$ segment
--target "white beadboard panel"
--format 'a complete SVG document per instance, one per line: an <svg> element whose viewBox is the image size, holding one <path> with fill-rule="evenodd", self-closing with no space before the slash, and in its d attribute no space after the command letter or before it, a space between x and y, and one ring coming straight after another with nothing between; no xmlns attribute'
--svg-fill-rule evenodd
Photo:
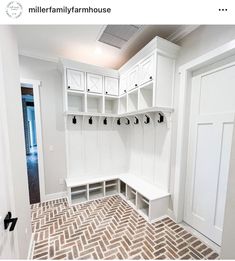
<svg viewBox="0 0 235 261"><path fill-rule="evenodd" d="M155 134L156 139L155 148L155 167L154 184L167 191L169 190L169 182L170 168L171 152L170 147L171 149L171 130L167 128L166 122L161 124L157 124Z"/></svg>
<svg viewBox="0 0 235 261"><path fill-rule="evenodd" d="M140 123L129 128L130 141L129 150L130 159L129 160L129 173L133 173L144 180L149 182L166 191L170 190L169 189L169 184L170 162L170 131L171 130L167 129L166 123L158 124L155 123L151 120L149 124L141 123L143 119L140 119Z"/></svg>
<svg viewBox="0 0 235 261"><path fill-rule="evenodd" d="M93 124L89 124L87 115L83 120L81 116L77 118L77 124L72 124L72 117L68 117L67 126L68 156L67 160L68 172L68 177L91 177L103 175L119 174L127 171L128 154L127 145L127 136L125 130L125 126L118 126L116 122L112 123L112 118L107 118L107 125L104 125L102 119L100 122L98 117L92 117Z"/></svg>
<svg viewBox="0 0 235 261"><path fill-rule="evenodd" d="M131 138L130 147L130 155L129 172L134 174L140 177L141 175L142 177L142 158L143 138L143 129L141 125L142 124L139 124L134 126L129 130L130 132L130 140Z"/></svg>
<svg viewBox="0 0 235 261"><path fill-rule="evenodd" d="M154 159L155 155L155 131L154 124L151 120L150 124L145 125L144 123L143 126L143 143L142 162L142 177L146 180L153 184L154 180L154 171L155 163Z"/></svg>

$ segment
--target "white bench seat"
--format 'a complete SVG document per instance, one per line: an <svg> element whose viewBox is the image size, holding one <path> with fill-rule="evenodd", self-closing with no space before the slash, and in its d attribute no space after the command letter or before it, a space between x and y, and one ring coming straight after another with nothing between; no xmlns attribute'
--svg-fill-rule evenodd
<svg viewBox="0 0 235 261"><path fill-rule="evenodd" d="M68 191L68 198L70 204L75 204L102 197L117 194L122 196L129 203L138 210L139 213L144 216L147 220L151 222L162 216L164 216L167 212L170 194L135 175L128 173L125 173L117 175L97 176L86 178L88 177L72 178L67 178L66 183ZM121 183L124 184L125 189L125 193L121 193ZM112 185L114 189L112 192Z"/></svg>

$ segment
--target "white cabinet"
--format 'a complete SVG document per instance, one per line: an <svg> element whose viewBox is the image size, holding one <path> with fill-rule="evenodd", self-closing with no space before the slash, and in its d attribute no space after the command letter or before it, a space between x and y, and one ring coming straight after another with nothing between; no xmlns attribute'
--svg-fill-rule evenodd
<svg viewBox="0 0 235 261"><path fill-rule="evenodd" d="M138 87L138 80L139 80L138 78L139 66L137 65L133 67L128 74L128 89L129 91L137 87Z"/></svg>
<svg viewBox="0 0 235 261"><path fill-rule="evenodd" d="M102 75L87 73L87 90L88 92L97 93L102 93L103 91L103 77Z"/></svg>
<svg viewBox="0 0 235 261"><path fill-rule="evenodd" d="M140 85L152 80L153 80L154 70L155 64L157 63L154 63L154 55L150 55L152 56L148 57L141 62L140 64L140 68L139 72L140 76L139 75Z"/></svg>
<svg viewBox="0 0 235 261"><path fill-rule="evenodd" d="M80 71L69 69L67 69L67 88L73 90L84 91L85 87L85 73Z"/></svg>
<svg viewBox="0 0 235 261"><path fill-rule="evenodd" d="M125 94L127 91L127 75L121 75L120 78L119 95Z"/></svg>
<svg viewBox="0 0 235 261"><path fill-rule="evenodd" d="M105 77L105 94L109 95L113 95L117 96L119 92L118 91L118 79L116 78L109 77Z"/></svg>

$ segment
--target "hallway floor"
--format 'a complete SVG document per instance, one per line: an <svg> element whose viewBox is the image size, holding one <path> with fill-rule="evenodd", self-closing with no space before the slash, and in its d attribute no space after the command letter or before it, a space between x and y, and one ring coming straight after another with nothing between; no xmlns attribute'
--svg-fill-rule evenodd
<svg viewBox="0 0 235 261"><path fill-rule="evenodd" d="M35 243L33 254L33 259L218 259L218 254L197 238L178 225L169 218L164 218L160 221L150 224L143 218L119 196L113 196L69 207L66 199L62 199L41 203L31 205L32 213L32 225Z"/></svg>
<svg viewBox="0 0 235 261"><path fill-rule="evenodd" d="M28 182L29 192L30 200L30 204L32 204L40 202L40 190L39 183L38 164L38 160L37 147L33 147L32 149L31 147L30 153L31 154L27 155L27 164Z"/></svg>

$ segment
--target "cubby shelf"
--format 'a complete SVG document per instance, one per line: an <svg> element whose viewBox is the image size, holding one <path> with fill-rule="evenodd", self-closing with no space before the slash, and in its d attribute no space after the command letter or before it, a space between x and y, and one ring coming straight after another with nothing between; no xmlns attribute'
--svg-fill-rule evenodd
<svg viewBox="0 0 235 261"><path fill-rule="evenodd" d="M104 197L104 196L119 195L125 199L128 202L142 215L150 222L154 220L160 216L164 215L168 206L169 197L169 193L165 192L140 178L137 177L132 174L128 173L114 176L101 177L96 177L89 179L78 179L74 178L66 179L66 183L68 190L68 198L71 205L80 203L85 201L92 200Z"/></svg>

